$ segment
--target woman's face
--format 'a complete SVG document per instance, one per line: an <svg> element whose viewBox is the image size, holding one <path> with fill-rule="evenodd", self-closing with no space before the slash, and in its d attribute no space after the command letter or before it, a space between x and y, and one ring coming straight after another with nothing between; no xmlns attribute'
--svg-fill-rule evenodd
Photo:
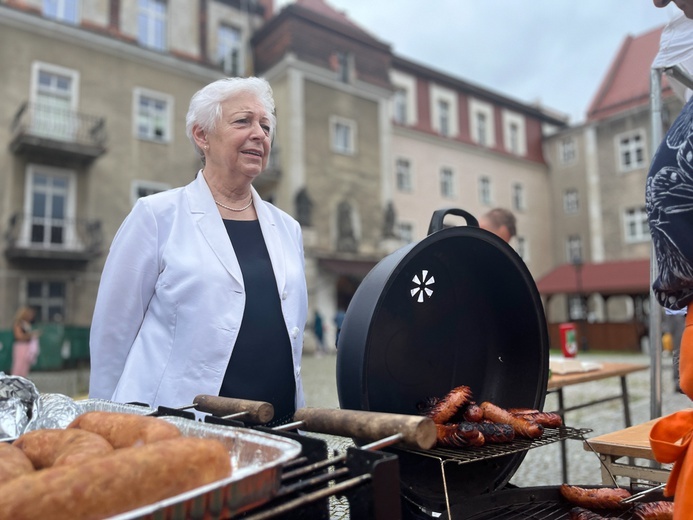
<svg viewBox="0 0 693 520"><path fill-rule="evenodd" d="M682 11L687 18L693 19L693 0L673 0L674 4ZM655 7L664 7L669 4L671 0L653 0Z"/></svg>
<svg viewBox="0 0 693 520"><path fill-rule="evenodd" d="M251 181L264 170L268 162L271 145L270 140L270 120L261 102L252 93L241 93L222 103L222 117L217 123L215 130L207 135L208 145L206 164L218 167L234 175L249 176Z"/></svg>

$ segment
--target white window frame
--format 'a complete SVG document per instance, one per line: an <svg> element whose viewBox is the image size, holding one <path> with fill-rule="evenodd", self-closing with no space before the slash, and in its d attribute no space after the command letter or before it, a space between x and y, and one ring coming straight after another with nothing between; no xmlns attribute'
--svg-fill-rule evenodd
<svg viewBox="0 0 693 520"><path fill-rule="evenodd" d="M526 123L525 118L520 114L506 110L502 110L502 117L504 146L507 151L518 156L526 156L527 152Z"/></svg>
<svg viewBox="0 0 693 520"><path fill-rule="evenodd" d="M54 279L26 279L25 286L26 304L37 309L37 319L44 322L55 321L65 321L65 317L68 287L66 280ZM62 297L50 296L50 284L57 284L62 286ZM29 289L31 284L40 284L40 296L30 296ZM59 312L55 312L56 308Z"/></svg>
<svg viewBox="0 0 693 520"><path fill-rule="evenodd" d="M243 75L244 67L243 42L243 33L240 28L232 24L221 22L217 29L217 60L226 76L239 76Z"/></svg>
<svg viewBox="0 0 693 520"><path fill-rule="evenodd" d="M131 184L131 204L134 205L137 201L141 197L168 190L172 187L170 184L145 180L133 180ZM144 195L139 194L140 190L144 190L148 192Z"/></svg>
<svg viewBox="0 0 693 520"><path fill-rule="evenodd" d="M642 128L619 134L615 137L615 147L617 158L618 170L623 173L644 168L647 164L647 157L646 134ZM630 164L626 164L626 158L627 154L630 158Z"/></svg>
<svg viewBox="0 0 693 520"><path fill-rule="evenodd" d="M73 141L79 130L78 121L75 115L78 105L80 76L79 71L43 62L36 61L32 63L30 100L33 110L31 122L32 128L32 133L38 134L60 140ZM68 91L43 91L39 79L42 72L55 76L60 76L68 78L70 83ZM63 109L70 110L66 115L60 113ZM59 100L64 99L64 104ZM51 108L57 109L51 112Z"/></svg>
<svg viewBox="0 0 693 520"><path fill-rule="evenodd" d="M644 206L625 208L623 211L623 220L624 238L626 243L636 243L648 241L650 239L650 235L646 207Z"/></svg>
<svg viewBox="0 0 693 520"><path fill-rule="evenodd" d="M491 148L495 146L495 135L494 108L492 104L472 98L469 101L469 114L470 134L472 141L482 146ZM477 123L477 119L480 114L484 116L486 124L484 137L479 135L479 129Z"/></svg>
<svg viewBox="0 0 693 520"><path fill-rule="evenodd" d="M580 210L580 202L579 191L574 188L569 188L564 191L563 196L563 205L564 213L571 215L578 214Z"/></svg>
<svg viewBox="0 0 693 520"><path fill-rule="evenodd" d="M147 47L158 50L167 50L169 38L168 31L168 0L137 0L137 37L140 44ZM159 5L163 7L163 11L158 9ZM158 28L162 28L158 35Z"/></svg>
<svg viewBox="0 0 693 520"><path fill-rule="evenodd" d="M76 199L77 175L74 170L30 163L26 168L24 211L25 216L18 242L21 247L55 250L82 250L83 244L79 241L76 229ZM61 243L54 244L44 241L41 245L31 241L31 230L33 222L33 212L34 182L35 176L40 174L49 177L60 177L67 181L67 187L64 202L64 215L62 219L63 239ZM47 215L42 219L50 225L51 217Z"/></svg>
<svg viewBox="0 0 693 520"><path fill-rule="evenodd" d="M409 126L413 126L417 124L418 120L416 105L416 78L402 73L398 71L394 70L390 72L390 79L395 88L405 93L406 115L406 120L402 122L395 120L396 112L394 95L392 102L392 119L397 122Z"/></svg>
<svg viewBox="0 0 693 520"><path fill-rule="evenodd" d="M523 184L518 182L514 182L511 187L511 193L513 209L517 211L523 211L527 208L526 195L526 191Z"/></svg>
<svg viewBox="0 0 693 520"><path fill-rule="evenodd" d="M402 192L411 193L413 190L413 177L411 164L410 160L402 157L396 158L395 171L395 184L398 191Z"/></svg>
<svg viewBox="0 0 693 520"><path fill-rule="evenodd" d="M558 146L558 153L560 164L566 166L574 164L577 160L577 142L575 136L568 136L559 139L557 144Z"/></svg>
<svg viewBox="0 0 693 520"><path fill-rule="evenodd" d="M80 8L81 6L79 0L43 0L42 5L42 12L45 17L73 24L77 24L80 20Z"/></svg>
<svg viewBox="0 0 693 520"><path fill-rule="evenodd" d="M337 116L331 116L330 119L329 130L331 150L336 153L347 155L353 155L356 153L357 131L357 125L355 121ZM349 131L347 133L347 143L341 142L343 133L340 129L343 128Z"/></svg>
<svg viewBox="0 0 693 520"><path fill-rule="evenodd" d="M489 206L493 204L492 187L492 182L490 176L481 176L478 180L478 188L479 202L483 205Z"/></svg>
<svg viewBox="0 0 693 520"><path fill-rule="evenodd" d="M133 92L133 133L136 138L149 141L161 143L170 143L172 139L172 119L174 98L170 95L143 88L136 87ZM152 115L151 113L146 114L147 130L144 134L140 132L140 101L143 97L164 103L165 109L161 117L162 135L158 137L155 132L156 124L156 114Z"/></svg>
<svg viewBox="0 0 693 520"><path fill-rule="evenodd" d="M573 263L577 259L582 260L584 257L582 239L581 235L571 235L566 238L565 246L566 260L569 263Z"/></svg>
<svg viewBox="0 0 693 520"><path fill-rule="evenodd" d="M392 108L393 114L392 119L396 124L407 125L408 116L407 97L407 91L403 88L396 88L392 100Z"/></svg>
<svg viewBox="0 0 693 520"><path fill-rule="evenodd" d="M454 138L459 135L458 110L457 94L456 92L438 85L432 84L430 88L431 120L431 125L434 130L444 137ZM447 111L442 110L441 107L446 107ZM444 122L447 123L447 128L444 128Z"/></svg>
<svg viewBox="0 0 693 520"><path fill-rule="evenodd" d="M456 194L456 189L455 174L454 170L450 167L442 167L439 172L440 186L440 192L442 197L447 198L454 198Z"/></svg>

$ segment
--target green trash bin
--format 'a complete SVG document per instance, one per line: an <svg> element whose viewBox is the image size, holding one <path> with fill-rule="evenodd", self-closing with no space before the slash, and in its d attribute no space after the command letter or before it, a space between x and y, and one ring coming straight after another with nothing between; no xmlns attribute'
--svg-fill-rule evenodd
<svg viewBox="0 0 693 520"><path fill-rule="evenodd" d="M0 330L0 371L10 375L12 363L12 353L14 338L12 330Z"/></svg>
<svg viewBox="0 0 693 520"><path fill-rule="evenodd" d="M62 348L65 336L64 326L61 324L50 323L48 324L39 324L34 328L42 332L39 339L40 351L36 364L32 367L32 371L42 371L59 370L63 368L63 363Z"/></svg>
<svg viewBox="0 0 693 520"><path fill-rule="evenodd" d="M69 354L66 361L68 366L77 366L89 361L90 357L89 344L89 338L90 328L71 325L67 325L65 328L65 340L69 345Z"/></svg>

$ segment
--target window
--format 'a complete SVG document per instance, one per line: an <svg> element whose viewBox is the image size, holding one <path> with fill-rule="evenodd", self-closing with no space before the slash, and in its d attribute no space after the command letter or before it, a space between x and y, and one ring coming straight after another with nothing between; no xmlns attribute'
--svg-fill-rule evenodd
<svg viewBox="0 0 693 520"><path fill-rule="evenodd" d="M355 153L355 132L356 126L353 121L347 120L341 118L333 117L331 120L331 125L330 129L331 135L332 151L343 154L351 155Z"/></svg>
<svg viewBox="0 0 693 520"><path fill-rule="evenodd" d="M645 154L643 133L640 131L630 133L621 135L617 137L619 162L620 171L624 172L643 167L645 166Z"/></svg>
<svg viewBox="0 0 693 520"><path fill-rule="evenodd" d="M169 142L171 133L170 122L173 102L171 97L167 95L143 89L135 89L134 95L135 111L134 119L136 124L135 135L141 139L162 142Z"/></svg>
<svg viewBox="0 0 693 520"><path fill-rule="evenodd" d="M396 162L396 183L398 191L407 192L412 192L412 179L410 163L408 160L399 158Z"/></svg>
<svg viewBox="0 0 693 520"><path fill-rule="evenodd" d="M569 312L569 318L572 320L580 320L585 319L585 303L582 295L573 295L568 298Z"/></svg>
<svg viewBox="0 0 693 520"><path fill-rule="evenodd" d="M78 249L80 245L77 240L75 231L74 206L74 191L76 184L75 175L73 171L39 165L29 165L27 172L25 198L26 217L23 222L22 234L20 240L25 246L40 249Z"/></svg>
<svg viewBox="0 0 693 520"><path fill-rule="evenodd" d="M438 119L439 131L441 135L446 137L450 135L450 107L448 103L443 100L438 100Z"/></svg>
<svg viewBox="0 0 693 520"><path fill-rule="evenodd" d="M395 91L393 99L394 111L393 117L395 122L403 125L407 123L407 94L405 89L399 88Z"/></svg>
<svg viewBox="0 0 693 520"><path fill-rule="evenodd" d="M645 206L635 208L630 208L625 210L624 215L625 238L626 242L637 242L644 241L649 239L649 228L646 210Z"/></svg>
<svg viewBox="0 0 693 520"><path fill-rule="evenodd" d="M442 197L451 198L455 195L454 184L454 174L451 168L442 168L440 171L440 188Z"/></svg>
<svg viewBox="0 0 693 520"><path fill-rule="evenodd" d="M513 208L518 211L524 211L526 207L525 194L524 186L519 183L514 183L511 188L512 192L512 200Z"/></svg>
<svg viewBox="0 0 693 520"><path fill-rule="evenodd" d="M572 137L568 137L560 140L558 144L559 146L559 159L562 165L566 165L573 164L576 160L577 156L575 139Z"/></svg>
<svg viewBox="0 0 693 520"><path fill-rule="evenodd" d="M518 235L517 234L515 238L516 244L516 251L518 254L525 262L529 261L529 249L526 238Z"/></svg>
<svg viewBox="0 0 693 520"><path fill-rule="evenodd" d="M79 76L78 72L49 64L36 62L32 66L32 93L33 111L31 123L33 133L54 139L65 141L74 141L78 128L75 113L77 103Z"/></svg>
<svg viewBox="0 0 693 520"><path fill-rule="evenodd" d="M149 181L137 180L132 183L131 202L133 205L140 198L167 190L171 188L170 184L153 182Z"/></svg>
<svg viewBox="0 0 693 520"><path fill-rule="evenodd" d="M526 155L527 151L525 124L525 120L523 116L517 113L507 110L502 110L502 117L504 146L507 151L515 155L522 156Z"/></svg>
<svg viewBox="0 0 693 520"><path fill-rule="evenodd" d="M469 104L469 114L470 134L473 141L481 146L487 147L491 147L495 146L494 111L493 105L476 99L470 99ZM519 126L519 121L523 121L521 116L507 112L503 112L503 118L504 124L515 121ZM507 130L503 133L508 134Z"/></svg>
<svg viewBox="0 0 693 520"><path fill-rule="evenodd" d="M78 10L78 0L43 0L43 15L48 18L52 18L61 21L76 24L78 20L77 16Z"/></svg>
<svg viewBox="0 0 693 520"><path fill-rule="evenodd" d="M138 41L141 45L160 50L165 50L167 47L166 35L167 21L167 5L165 0L138 0Z"/></svg>
<svg viewBox="0 0 693 520"><path fill-rule="evenodd" d="M479 179L479 200L481 204L488 205L492 205L491 188L491 182L490 178L484 176Z"/></svg>
<svg viewBox="0 0 693 520"><path fill-rule="evenodd" d="M242 56L241 37L241 31L228 25L221 24L218 30L217 53L217 59L224 73L228 76L241 76L243 69L241 61Z"/></svg>
<svg viewBox="0 0 693 520"><path fill-rule="evenodd" d="M332 54L332 67L336 72L338 81L345 83L350 83L353 58L349 52L338 51Z"/></svg>
<svg viewBox="0 0 693 520"><path fill-rule="evenodd" d="M486 114L479 112L475 114L476 130L477 142L482 146L487 146L487 137L488 131L487 126Z"/></svg>
<svg viewBox="0 0 693 520"><path fill-rule="evenodd" d="M567 189L564 193L563 199L564 211L567 214L573 214L578 213L579 209L579 195L577 189Z"/></svg>
<svg viewBox="0 0 693 520"><path fill-rule="evenodd" d="M580 235L572 235L567 238L566 243L566 259L568 263L573 263L577 260L582 261L583 256L582 247L582 241Z"/></svg>
<svg viewBox="0 0 693 520"><path fill-rule="evenodd" d="M36 309L36 322L60 322L64 321L65 315L65 282L59 281L50 281L30 280L27 284L27 297L26 301L28 305Z"/></svg>
<svg viewBox="0 0 693 520"><path fill-rule="evenodd" d="M414 237L413 224L408 222L398 222L397 227L398 225L398 235L401 240L407 243L410 243L414 241Z"/></svg>

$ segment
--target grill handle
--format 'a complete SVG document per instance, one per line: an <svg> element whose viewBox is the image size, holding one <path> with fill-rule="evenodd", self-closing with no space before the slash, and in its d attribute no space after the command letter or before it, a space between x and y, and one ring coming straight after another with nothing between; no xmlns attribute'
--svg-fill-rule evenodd
<svg viewBox="0 0 693 520"><path fill-rule="evenodd" d="M408 447L420 449L431 449L436 444L436 426L430 418L400 414L364 411L340 409L328 409L307 407L296 410L293 420L303 422L302 428L307 431L355 438L360 440L375 441L391 436L400 434L404 445Z"/></svg>
<svg viewBox="0 0 693 520"><path fill-rule="evenodd" d="M232 398L208 395L197 395L194 400L194 406L196 410L214 415L220 417L238 416L244 422L260 424L265 424L273 419L274 415L274 409L272 403Z"/></svg>

